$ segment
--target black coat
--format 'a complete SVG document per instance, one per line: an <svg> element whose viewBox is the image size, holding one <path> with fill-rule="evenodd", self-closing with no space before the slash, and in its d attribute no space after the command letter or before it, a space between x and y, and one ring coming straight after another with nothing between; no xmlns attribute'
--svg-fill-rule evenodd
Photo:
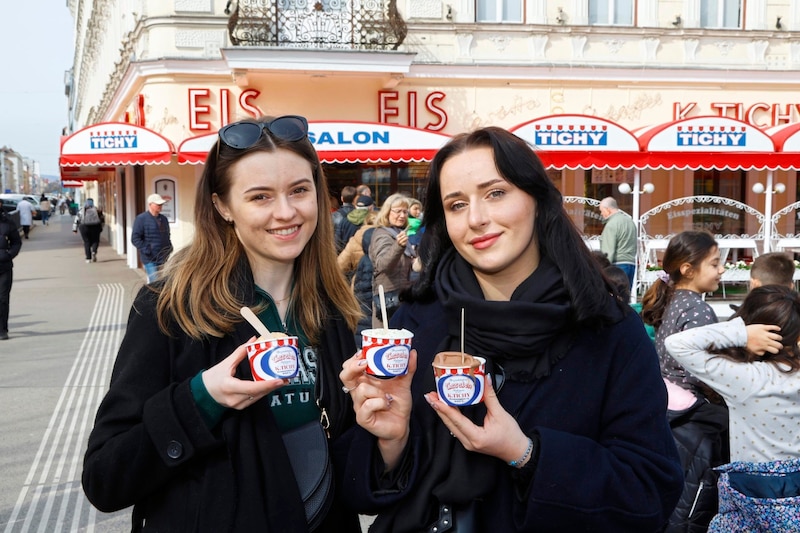
<svg viewBox="0 0 800 533"><path fill-rule="evenodd" d="M22 243L17 225L4 212L0 214L0 273L4 273L12 270L13 266L13 260L18 254L21 248Z"/></svg>
<svg viewBox="0 0 800 533"><path fill-rule="evenodd" d="M266 398L241 411L230 409L212 430L203 421L189 386L193 376L221 361L256 332L244 321L228 336L195 341L177 330L172 337L162 334L157 323L154 293L145 286L138 294L130 314L127 329L116 360L109 389L100 406L85 457L82 482L88 498L99 510L109 512L133 505L133 531L184 531L217 533L226 531L301 532L306 530L304 510L281 435ZM341 435L355 422L350 397L340 390L338 376L343 361L355 352L353 334L339 314L332 314L321 335L318 352L317 398L324 391L322 402L331 418L331 451L335 470L348 440ZM358 516L337 501L319 531L359 531ZM246 359L236 369L237 378L253 379ZM243 301L253 302L253 294Z"/></svg>
<svg viewBox="0 0 800 533"><path fill-rule="evenodd" d="M413 404L411 432L407 454L392 476L379 477L382 469L373 436L357 427L347 463L345 497L367 514L381 513L371 531L416 532L436 518L437 492L446 503L454 503L451 494L464 484L482 496L474 498L479 532L652 532L661 530L675 505L684 481L666 416L666 394L655 350L637 315L629 313L618 322L599 331L583 327L565 356L555 364L550 375L527 383L507 380L497 396L504 407L515 415L524 432L539 434L538 460L530 478L499 460L476 454L469 461L489 465L493 479L475 478L475 470L452 471L446 480L427 490L436 446L432 440L447 432L438 430L442 424L422 395L435 389L431 363L448 328L442 305L437 300L429 304L403 304L390 324L414 331L413 347L418 351L418 363L412 386ZM446 436L454 454L470 456L454 438Z"/></svg>

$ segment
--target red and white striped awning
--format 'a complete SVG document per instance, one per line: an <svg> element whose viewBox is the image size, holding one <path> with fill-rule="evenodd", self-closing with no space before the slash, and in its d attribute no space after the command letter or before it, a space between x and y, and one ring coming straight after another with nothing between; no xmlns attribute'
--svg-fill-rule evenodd
<svg viewBox="0 0 800 533"><path fill-rule="evenodd" d="M430 161L433 156L451 137L440 133L390 124L349 121L310 121L309 126L309 138L317 151L321 161L325 163L411 162ZM178 162L185 164L199 164L205 162L208 152L217 140L217 133L212 133L184 140L178 147Z"/></svg>
<svg viewBox="0 0 800 533"><path fill-rule="evenodd" d="M641 150L647 153L647 168L706 170L715 169L765 169L776 168L777 160L774 156L776 149L775 142L767 133L748 123L731 118L716 116L698 116L679 120L640 129L634 132L638 139Z"/></svg>
<svg viewBox="0 0 800 533"><path fill-rule="evenodd" d="M641 152L637 138L629 131L621 126L603 118L576 114L565 114L541 117L509 129L530 144L534 149L545 167L560 169L580 169L603 168L615 169L646 168L645 154Z"/></svg>
<svg viewBox="0 0 800 533"><path fill-rule="evenodd" d="M110 122L91 125L61 139L61 152L59 161L60 167L95 166L110 165L114 166L125 165L169 164L175 151L173 143L156 132L143 127L125 123Z"/></svg>

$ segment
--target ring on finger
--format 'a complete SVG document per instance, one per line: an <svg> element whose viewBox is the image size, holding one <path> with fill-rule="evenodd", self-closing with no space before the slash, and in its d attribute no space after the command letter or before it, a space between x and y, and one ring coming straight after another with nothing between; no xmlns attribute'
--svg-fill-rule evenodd
<svg viewBox="0 0 800 533"><path fill-rule="evenodd" d="M345 385L342 386L342 390L345 394L349 394L350 392L356 388L357 388L358 384L357 385L351 388L350 388Z"/></svg>

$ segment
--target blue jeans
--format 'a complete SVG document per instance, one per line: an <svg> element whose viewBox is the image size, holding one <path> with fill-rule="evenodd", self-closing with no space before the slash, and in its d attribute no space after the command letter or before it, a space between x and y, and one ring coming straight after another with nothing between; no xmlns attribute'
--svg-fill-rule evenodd
<svg viewBox="0 0 800 533"><path fill-rule="evenodd" d="M635 265L631 264L623 263L615 263L614 265L624 271L628 278L629 282L629 289L632 289L634 279L635 271Z"/></svg>
<svg viewBox="0 0 800 533"><path fill-rule="evenodd" d="M151 283L157 280L158 274L159 265L153 261L149 263L144 263L143 266L145 270L147 277L147 282Z"/></svg>

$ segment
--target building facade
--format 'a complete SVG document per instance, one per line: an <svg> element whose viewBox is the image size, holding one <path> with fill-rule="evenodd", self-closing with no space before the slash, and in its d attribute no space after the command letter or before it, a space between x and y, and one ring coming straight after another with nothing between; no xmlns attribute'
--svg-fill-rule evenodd
<svg viewBox="0 0 800 533"><path fill-rule="evenodd" d="M436 146L451 135L485 125L519 129L543 117L551 117L553 144L579 142L580 136L557 135L562 116L597 117L634 134L655 126L706 116L721 117L760 131L800 121L800 103L796 91L800 75L800 4L786 0L326 0L175 0L164 2L150 0L71 0L76 30L75 63L67 78L72 135L92 126L108 125L91 138L124 139L126 123L161 136L175 151L167 160L78 157L62 167L65 178L84 180L86 192L106 207L109 239L131 267L137 267L136 250L128 244L134 216L145 209L144 198L153 191L170 198L167 210L177 248L191 240L194 193L202 166L202 149L218 128L230 122L259 115L302 114L310 119L317 149L331 153L324 158L334 198L345 184L368 183L379 200L398 190L420 197L424 189L426 163ZM776 211L798 200L797 165L772 166L757 163L733 164L730 152L710 150L710 164L684 161L680 150L670 151L675 163L606 164L595 149L574 147L595 155L591 163L552 163L548 171L565 196L599 199L613 194L626 211L641 213L672 199L697 195L725 196L759 209ZM717 222L694 213L688 223L736 234L757 233L761 219ZM588 236L600 233L599 216L586 209L575 217ZM634 195L618 192L620 183L632 183ZM640 183L653 183L655 192L641 195ZM756 183L766 184L767 195L752 191ZM410 129L430 135L423 138L408 134ZM670 233L668 221L656 233ZM787 225L780 233L798 233ZM772 183L785 185L780 194Z"/></svg>

